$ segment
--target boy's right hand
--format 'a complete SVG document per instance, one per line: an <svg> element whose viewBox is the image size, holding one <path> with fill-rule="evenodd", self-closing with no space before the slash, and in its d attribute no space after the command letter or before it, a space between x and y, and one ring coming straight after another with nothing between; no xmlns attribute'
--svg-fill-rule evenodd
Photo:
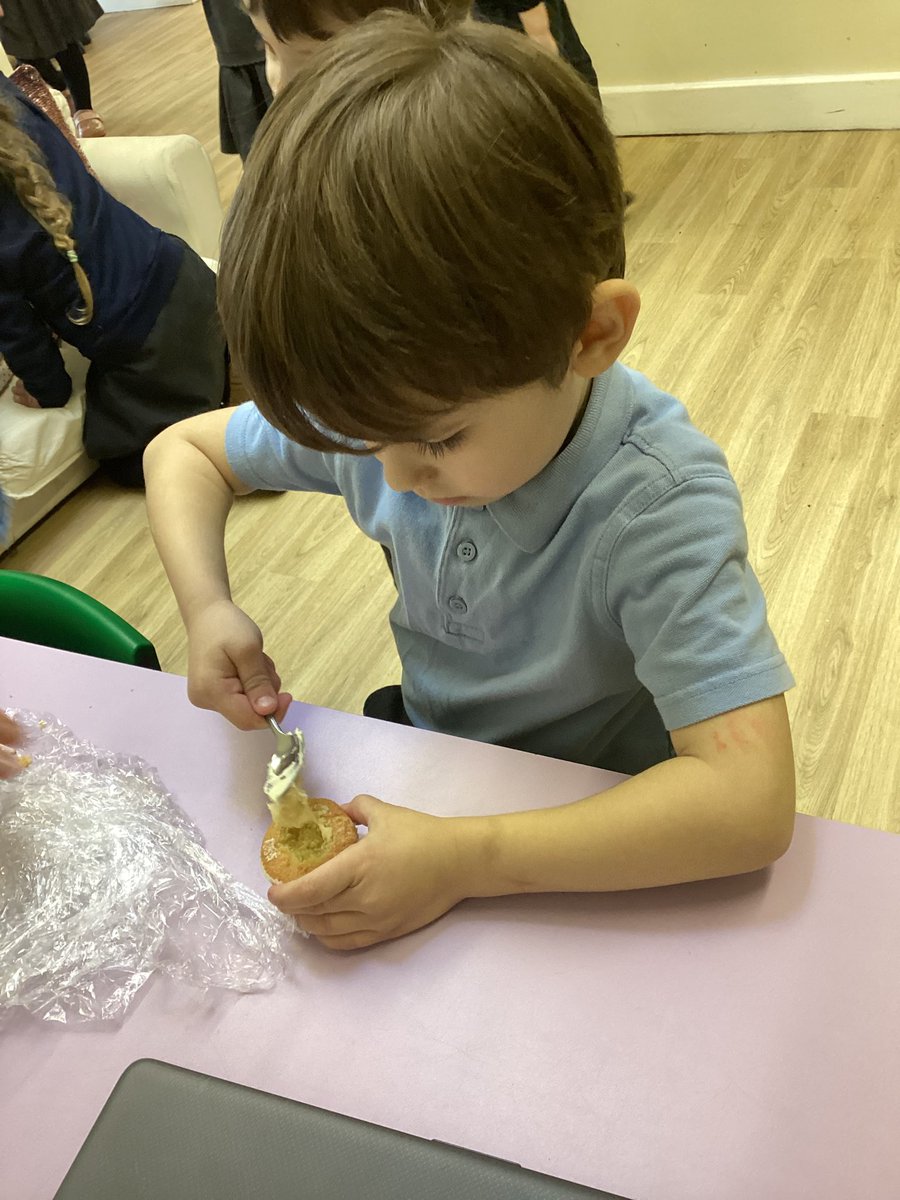
<svg viewBox="0 0 900 1200"><path fill-rule="evenodd" d="M281 692L281 679L271 659L263 651L263 638L258 626L229 599L213 603L191 618L188 628L189 647L188 696L195 706L218 711L239 729L248 730L265 727L265 717L274 716L280 721L293 698L289 693Z"/></svg>

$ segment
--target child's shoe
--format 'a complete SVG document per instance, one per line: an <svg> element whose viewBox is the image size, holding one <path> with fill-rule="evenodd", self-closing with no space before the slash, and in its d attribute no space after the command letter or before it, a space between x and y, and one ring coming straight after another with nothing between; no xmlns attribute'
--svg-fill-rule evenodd
<svg viewBox="0 0 900 1200"><path fill-rule="evenodd" d="M99 115L92 109L82 109L75 112L73 118L78 137L84 139L102 137L106 136L106 130L103 122Z"/></svg>

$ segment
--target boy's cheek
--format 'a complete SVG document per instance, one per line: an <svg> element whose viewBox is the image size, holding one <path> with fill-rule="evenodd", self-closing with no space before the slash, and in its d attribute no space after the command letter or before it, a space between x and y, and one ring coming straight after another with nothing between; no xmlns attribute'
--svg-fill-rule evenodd
<svg viewBox="0 0 900 1200"><path fill-rule="evenodd" d="M281 89L281 67L279 62L271 52L267 50L265 57L265 72L266 78L273 95L277 95Z"/></svg>

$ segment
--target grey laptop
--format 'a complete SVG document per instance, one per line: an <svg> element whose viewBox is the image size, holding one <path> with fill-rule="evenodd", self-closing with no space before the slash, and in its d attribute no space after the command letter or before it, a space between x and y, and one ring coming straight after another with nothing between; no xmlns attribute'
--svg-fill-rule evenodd
<svg viewBox="0 0 900 1200"><path fill-rule="evenodd" d="M422 1139L149 1059L131 1064L118 1082L57 1193L56 1200L578 1200L582 1198L623 1199L529 1171L508 1162Z"/></svg>

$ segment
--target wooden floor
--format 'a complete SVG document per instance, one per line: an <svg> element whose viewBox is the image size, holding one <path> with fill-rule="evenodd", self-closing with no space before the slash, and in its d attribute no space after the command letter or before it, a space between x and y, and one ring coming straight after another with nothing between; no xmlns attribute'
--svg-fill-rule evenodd
<svg viewBox="0 0 900 1200"><path fill-rule="evenodd" d="M630 274L644 296L644 310L626 360L687 402L696 422L724 446L744 496L754 562L769 598L771 621L800 683L789 696L796 738L800 810L900 832L900 520L897 503L900 461L900 132L634 138L621 142L628 184L638 197L629 223ZM399 677L386 620L393 593L378 550L358 535L335 499L291 495L247 498L238 504L228 533L236 598L258 621L289 688L314 703L357 711L368 690ZM226 200L235 186L240 164L217 153L216 67L199 6L103 17L89 55L97 105L113 134L191 131L210 151ZM166 670L185 671L185 638L148 536L141 497L91 482L20 543L2 565L46 573L76 584L117 609L155 642Z"/></svg>

